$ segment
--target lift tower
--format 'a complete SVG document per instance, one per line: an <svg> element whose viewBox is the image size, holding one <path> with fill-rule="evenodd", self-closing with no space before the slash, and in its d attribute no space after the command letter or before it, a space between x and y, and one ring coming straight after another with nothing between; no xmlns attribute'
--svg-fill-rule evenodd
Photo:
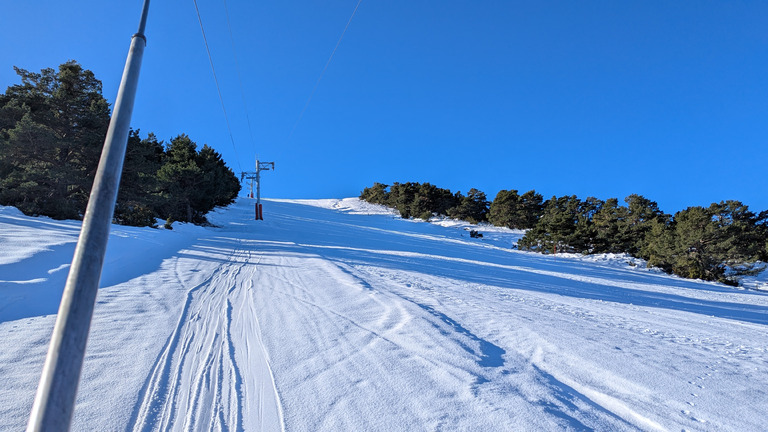
<svg viewBox="0 0 768 432"><path fill-rule="evenodd" d="M250 180L250 188L249 197L254 198L253 192L254 182L255 179L256 189L255 220L263 220L262 206L260 200L260 179L261 171L271 170L275 169L275 162L260 162L257 158L256 163L256 170L252 172L241 172L241 180L246 179Z"/></svg>

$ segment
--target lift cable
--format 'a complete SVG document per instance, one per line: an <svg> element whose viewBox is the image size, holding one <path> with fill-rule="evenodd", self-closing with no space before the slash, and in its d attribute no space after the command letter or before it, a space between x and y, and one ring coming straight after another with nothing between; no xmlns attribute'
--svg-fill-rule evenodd
<svg viewBox="0 0 768 432"><path fill-rule="evenodd" d="M246 100L243 84L241 72L239 67L239 63L236 51L234 39L226 0L223 0L226 18L235 62L239 82L240 90L243 102L252 146L255 154L256 150L256 146L250 120L249 112Z"/></svg>
<svg viewBox="0 0 768 432"><path fill-rule="evenodd" d="M203 26L203 24L197 2L197 0L193 0L199 22L210 64L212 69L214 79L224 115L227 127L232 144L239 169L243 171L239 161L239 157L237 151L225 106L217 77L209 46Z"/></svg>
<svg viewBox="0 0 768 432"><path fill-rule="evenodd" d="M291 131L287 139L288 142L293 135L312 99L324 75L336 52L359 7L362 1L363 0L358 0L358 1L343 31L316 82L313 89Z"/></svg>

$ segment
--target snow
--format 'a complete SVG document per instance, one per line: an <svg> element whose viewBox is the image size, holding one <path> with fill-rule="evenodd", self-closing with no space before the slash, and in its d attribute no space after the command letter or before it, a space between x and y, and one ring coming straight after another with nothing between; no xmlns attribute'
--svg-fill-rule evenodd
<svg viewBox="0 0 768 432"><path fill-rule="evenodd" d="M253 200L244 199L210 216L215 228L175 223L173 230L113 226L75 410L73 430L286 430L290 431L495 430L681 430L728 431L763 430L768 419L768 295L762 291L682 279L647 269L642 262L624 255L543 255L518 251L512 247L524 232L445 219L403 220L389 209L355 200L265 200L265 221L253 221ZM0 209L0 430L23 430L29 413L80 223L28 217L9 207ZM766 272L748 281L747 288L758 288L767 281ZM483 239L469 238L469 228L483 233Z"/></svg>

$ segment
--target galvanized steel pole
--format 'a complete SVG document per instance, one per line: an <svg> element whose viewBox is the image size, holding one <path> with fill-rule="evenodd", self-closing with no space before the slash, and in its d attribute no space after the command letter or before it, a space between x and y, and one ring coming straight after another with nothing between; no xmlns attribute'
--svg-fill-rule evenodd
<svg viewBox="0 0 768 432"><path fill-rule="evenodd" d="M133 35L113 113L70 270L62 298L49 349L26 431L69 431L83 361L90 324L97 292L125 154L141 63L146 41L144 34L150 0L144 0L138 33Z"/></svg>
<svg viewBox="0 0 768 432"><path fill-rule="evenodd" d="M256 181L257 199L256 203L260 205L260 174L261 168L260 164L258 160L256 160Z"/></svg>

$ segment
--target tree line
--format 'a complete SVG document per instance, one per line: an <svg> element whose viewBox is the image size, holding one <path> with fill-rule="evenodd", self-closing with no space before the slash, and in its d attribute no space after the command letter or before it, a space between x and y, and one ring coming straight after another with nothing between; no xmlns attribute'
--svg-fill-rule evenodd
<svg viewBox="0 0 768 432"><path fill-rule="evenodd" d="M500 190L492 202L487 201L485 193L472 188L466 195L426 183L375 183L361 192L360 199L394 208L404 217L417 217L425 220L440 215L464 220L472 223L487 222L497 226L528 230L517 245L519 249L549 254L563 252L587 254L608 253L626 253L646 260L649 265L680 276L737 285L742 276L753 275L763 270L768 259L768 210L756 213L739 201L730 200L712 204L707 207L693 206L670 215L660 210L657 203L637 194L626 197L622 206L617 198L602 200L592 197L583 200L574 195L551 198L545 202L542 195L533 190L521 194L516 190Z"/></svg>
<svg viewBox="0 0 768 432"><path fill-rule="evenodd" d="M81 219L84 214L110 119L110 106L102 94L102 84L92 73L73 60L59 66L57 70L46 68L37 73L14 67L22 83L10 86L0 97L0 205L14 206L28 215L43 215L58 219ZM205 214L217 206L230 205L240 190L240 183L231 169L226 166L219 153L206 144L201 148L185 134L179 135L166 144L151 134L141 139L138 129L130 132L114 218L115 223L138 226L155 226L157 218L175 221L206 223Z"/></svg>

